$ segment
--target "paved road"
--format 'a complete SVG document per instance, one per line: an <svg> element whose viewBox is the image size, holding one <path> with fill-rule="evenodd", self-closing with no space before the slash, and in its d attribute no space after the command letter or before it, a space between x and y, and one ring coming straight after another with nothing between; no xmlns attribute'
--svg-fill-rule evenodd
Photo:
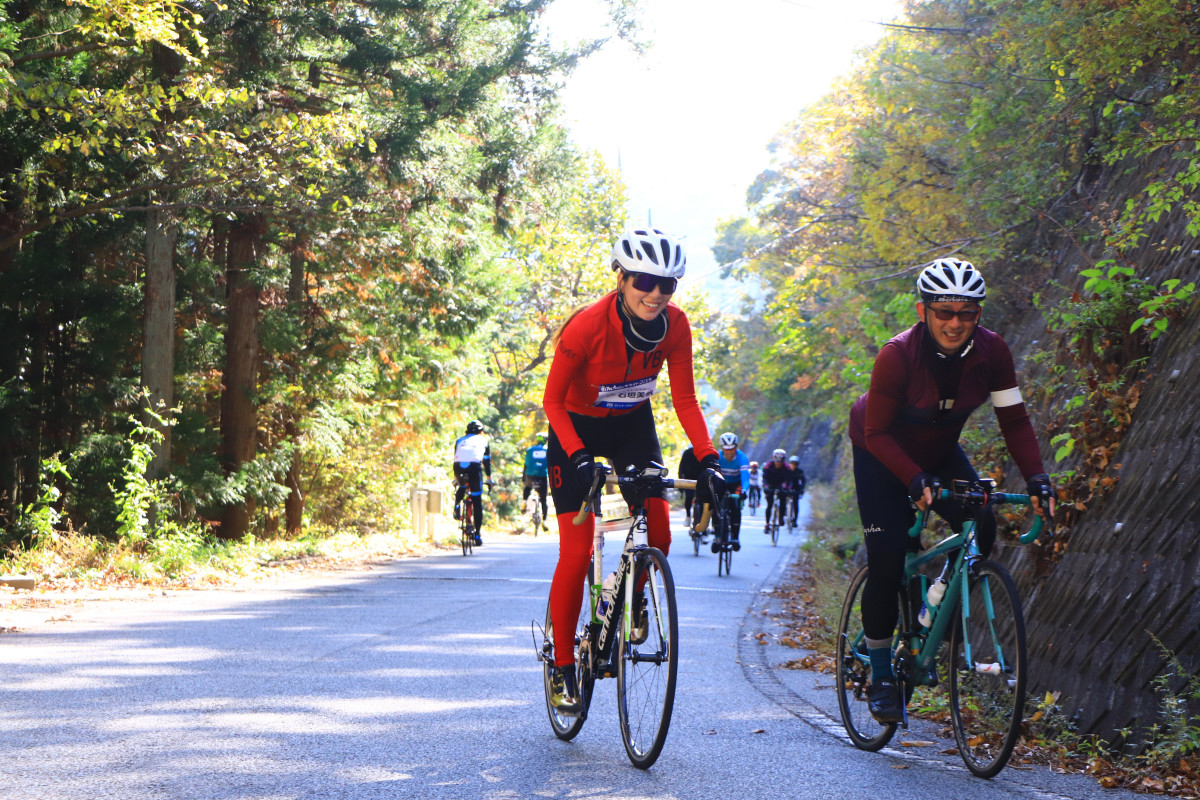
<svg viewBox="0 0 1200 800"><path fill-rule="evenodd" d="M542 617L557 548L556 537L493 540L468 559L457 554L398 561L376 569L240 591L179 592L147 601L88 604L0 638L0 798L203 798L207 800L279 800L294 798L830 798L1125 798L1082 777L1010 768L992 782L975 779L939 746L866 754L843 739L827 675L773 668L798 652L753 637L772 626L765 589L777 581L802 537L793 535L774 549L751 517L730 577L717 578L714 555L693 556L687 538L677 534L672 560L681 611L681 668L674 719L663 755L649 772L630 767L621 745L615 713L615 680L598 682L591 718L573 743L558 742L549 731L529 621ZM618 553L621 536L612 536L606 552Z"/></svg>

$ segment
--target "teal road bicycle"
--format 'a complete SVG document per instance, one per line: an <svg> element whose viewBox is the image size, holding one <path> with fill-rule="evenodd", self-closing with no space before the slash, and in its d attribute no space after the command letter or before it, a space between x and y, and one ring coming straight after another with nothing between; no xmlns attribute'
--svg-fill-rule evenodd
<svg viewBox="0 0 1200 800"><path fill-rule="evenodd" d="M970 511L961 533L954 533L926 550L908 554L893 649L893 665L906 704L917 686L935 686L948 681L950 714L959 754L970 771L978 777L991 778L1007 764L1019 736L1026 693L1027 659L1023 613L1015 584L1005 566L979 555L975 522L985 508L1003 504L1030 505L1030 496L995 492L992 480L955 481L952 488L934 492L937 499L958 501ZM879 723L868 712L867 694L873 680L861 620L861 602L868 571L864 566L852 579L841 612L836 653L838 704L844 726L855 747L877 752L891 740L898 726L908 727L907 709L901 723ZM940 601L924 615L919 612L929 587L927 574L944 558L945 591ZM1021 543L1030 544L1042 534L1045 518L1038 514L1030 530L1019 537ZM908 535L918 539L929 518L929 511L920 513Z"/></svg>

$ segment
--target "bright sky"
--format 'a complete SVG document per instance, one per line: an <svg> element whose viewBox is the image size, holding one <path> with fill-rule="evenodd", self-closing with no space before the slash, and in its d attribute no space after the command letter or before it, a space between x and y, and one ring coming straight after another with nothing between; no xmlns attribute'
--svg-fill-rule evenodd
<svg viewBox="0 0 1200 800"><path fill-rule="evenodd" d="M746 190L769 163L767 146L777 133L805 107L825 94L836 77L849 72L856 49L881 37L884 23L899 17L902 0L739 0L735 3L706 0L641 0L642 39L653 43L648 53L640 58L622 43L614 43L580 65L563 94L566 114L578 146L598 150L611 166L619 165L630 194L629 217L632 223L648 222L684 239L688 247L689 279L710 277L717 267L711 251L717 220L746 214ZM555 38L571 42L603 29L606 0L555 0L543 20Z"/></svg>

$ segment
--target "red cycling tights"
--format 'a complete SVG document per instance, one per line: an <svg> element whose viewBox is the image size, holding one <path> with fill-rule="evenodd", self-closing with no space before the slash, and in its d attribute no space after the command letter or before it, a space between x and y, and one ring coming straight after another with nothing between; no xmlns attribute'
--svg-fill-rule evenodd
<svg viewBox="0 0 1200 800"><path fill-rule="evenodd" d="M595 517L590 513L582 525L575 525L573 521L576 511L557 515L560 540L559 560L553 577L550 595L550 607L554 636L555 666L565 666L575 663L574 638L582 604L594 537ZM649 545L668 554L671 539L668 502L661 498L648 498L645 502L647 513ZM614 571L619 553L613 553L606 559L605 574Z"/></svg>

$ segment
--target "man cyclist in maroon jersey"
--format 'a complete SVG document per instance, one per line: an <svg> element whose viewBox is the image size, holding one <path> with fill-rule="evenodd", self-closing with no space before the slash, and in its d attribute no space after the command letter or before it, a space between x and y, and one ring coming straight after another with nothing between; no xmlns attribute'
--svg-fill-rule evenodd
<svg viewBox="0 0 1200 800"><path fill-rule="evenodd" d="M918 277L917 324L887 342L877 355L868 391L852 406L849 425L857 497L867 550L868 576L862 598L862 619L873 676L867 698L870 712L881 723L901 721L903 709L890 654L911 524L915 521L914 504L922 511L931 506L959 531L966 511L934 498L936 485L958 479L979 479L958 441L969 414L990 400L1009 452L1026 480L1033 507L1040 514L1053 514L1056 495L1041 460L1039 446L1017 384L1012 354L1001 336L978 325L987 286L972 263L947 257L925 265ZM978 522L978 544L985 557L994 543L996 520L989 509Z"/></svg>

